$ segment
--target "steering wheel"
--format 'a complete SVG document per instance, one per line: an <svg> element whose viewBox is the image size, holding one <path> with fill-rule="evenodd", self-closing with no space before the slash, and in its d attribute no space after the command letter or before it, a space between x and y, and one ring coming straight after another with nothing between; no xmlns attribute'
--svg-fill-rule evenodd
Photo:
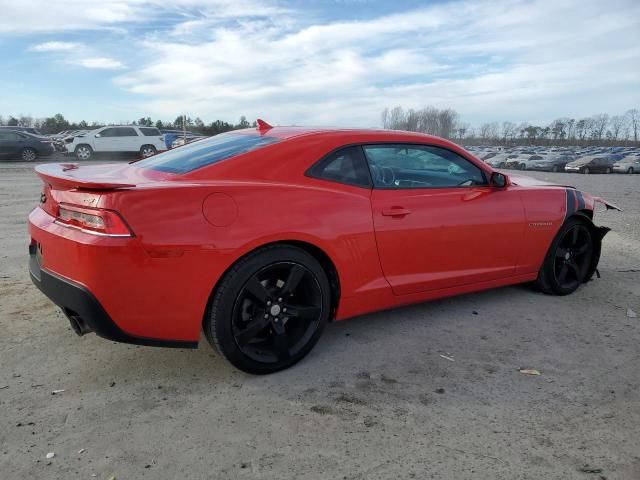
<svg viewBox="0 0 640 480"><path fill-rule="evenodd" d="M395 181L395 175L393 171L390 167L385 166L381 167L372 163L370 166L370 169L374 183L378 185L389 186L393 185Z"/></svg>
<svg viewBox="0 0 640 480"><path fill-rule="evenodd" d="M384 167L380 167L380 172L381 176L380 180L383 185L387 186L391 186L394 184L395 180L395 175L393 169L389 167L383 166Z"/></svg>

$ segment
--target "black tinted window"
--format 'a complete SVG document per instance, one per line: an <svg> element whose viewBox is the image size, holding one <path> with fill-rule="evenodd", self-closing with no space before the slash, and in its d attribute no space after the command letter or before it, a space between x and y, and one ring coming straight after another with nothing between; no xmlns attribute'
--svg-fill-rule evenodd
<svg viewBox="0 0 640 480"><path fill-rule="evenodd" d="M17 140L21 138L17 133L8 131L0 131L0 140L7 141L13 141Z"/></svg>
<svg viewBox="0 0 640 480"><path fill-rule="evenodd" d="M440 188L464 186L487 185L486 180L482 170L463 157L449 150L435 146L405 145L372 145L363 147L371 170L374 186L381 188L407 189L412 188Z"/></svg>
<svg viewBox="0 0 640 480"><path fill-rule="evenodd" d="M161 135L160 131L156 128L144 127L139 127L139 129L143 134L145 136L159 136Z"/></svg>
<svg viewBox="0 0 640 480"><path fill-rule="evenodd" d="M173 173L185 173L232 157L244 153L278 142L277 137L255 134L238 134L226 133L185 145L138 162L134 165L145 168Z"/></svg>
<svg viewBox="0 0 640 480"><path fill-rule="evenodd" d="M313 177L356 186L367 187L371 187L369 172L360 146L352 146L343 148L332 153L324 158L310 169L308 174Z"/></svg>
<svg viewBox="0 0 640 480"><path fill-rule="evenodd" d="M108 128L103 130L98 134L102 137L112 137L117 136L117 129L115 128Z"/></svg>
<svg viewBox="0 0 640 480"><path fill-rule="evenodd" d="M138 135L135 129L130 127L119 127L114 129L117 131L115 136L122 137L134 136L138 136Z"/></svg>

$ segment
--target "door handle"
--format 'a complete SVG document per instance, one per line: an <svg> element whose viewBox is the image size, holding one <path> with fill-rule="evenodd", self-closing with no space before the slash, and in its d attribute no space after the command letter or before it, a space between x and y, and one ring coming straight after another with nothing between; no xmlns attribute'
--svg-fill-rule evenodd
<svg viewBox="0 0 640 480"><path fill-rule="evenodd" d="M399 217L405 216L411 213L411 211L403 207L395 206L393 207L387 208L383 208L382 211L382 215L384 216Z"/></svg>

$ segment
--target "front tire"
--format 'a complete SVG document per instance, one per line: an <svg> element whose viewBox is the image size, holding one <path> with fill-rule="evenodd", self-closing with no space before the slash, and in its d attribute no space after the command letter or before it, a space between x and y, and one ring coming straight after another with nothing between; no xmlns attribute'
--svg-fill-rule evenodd
<svg viewBox="0 0 640 480"><path fill-rule="evenodd" d="M605 171L606 174L610 174L611 172L611 168L607 167Z"/></svg>
<svg viewBox="0 0 640 480"><path fill-rule="evenodd" d="M572 216L561 228L552 243L546 256L536 282L539 289L548 294L567 295L574 292L580 285L588 280L587 275L591 268L594 257L594 249L595 241L592 228L587 219Z"/></svg>
<svg viewBox="0 0 640 480"><path fill-rule="evenodd" d="M329 318L331 307L331 290L327 276L319 262L304 250L289 245L276 245L257 250L241 260L226 273L215 290L204 323L204 332L209 342L236 368L252 374L267 374L290 367L306 356L317 342Z"/></svg>
<svg viewBox="0 0 640 480"><path fill-rule="evenodd" d="M634 171L633 167L629 167L629 169L627 171L628 174L633 174L634 172Z"/></svg>
<svg viewBox="0 0 640 480"><path fill-rule="evenodd" d="M27 147L28 148L24 148L21 152L21 159L26 162L32 162L36 160L37 158L37 152L33 148Z"/></svg>
<svg viewBox="0 0 640 480"><path fill-rule="evenodd" d="M521 163L519 166L519 169L522 171L527 170L527 167L525 163Z"/></svg>
<svg viewBox="0 0 640 480"><path fill-rule="evenodd" d="M585 167L582 172L584 174L590 174L590 170L589 167Z"/></svg>
<svg viewBox="0 0 640 480"><path fill-rule="evenodd" d="M93 155L93 151L91 147L88 145L80 145L75 148L75 149L74 153L77 159L81 161L85 161L90 160Z"/></svg>

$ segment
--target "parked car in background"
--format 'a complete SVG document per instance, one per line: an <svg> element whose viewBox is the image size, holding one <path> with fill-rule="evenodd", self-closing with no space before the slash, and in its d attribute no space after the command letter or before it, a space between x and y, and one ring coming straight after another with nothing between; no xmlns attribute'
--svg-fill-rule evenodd
<svg viewBox="0 0 640 480"><path fill-rule="evenodd" d="M177 130L173 129L164 129L160 130L164 137L165 141L166 148L168 149L172 148L173 142L180 137L185 136L185 135L189 137L198 136L194 133L189 131Z"/></svg>
<svg viewBox="0 0 640 480"><path fill-rule="evenodd" d="M506 163L509 159L514 158L518 156L517 154L499 154L486 160L485 163L494 168L505 168Z"/></svg>
<svg viewBox="0 0 640 480"><path fill-rule="evenodd" d="M108 126L85 132L65 139L67 152L75 155L78 160L88 160L93 157L95 153L126 153L131 154L136 153L145 158L167 149L162 135L156 127L147 127L126 125L124 126Z"/></svg>
<svg viewBox="0 0 640 480"><path fill-rule="evenodd" d="M575 156L569 155L550 155L542 157L542 159L530 161L526 168L529 170L559 172L564 171L565 165L570 162L575 160Z"/></svg>
<svg viewBox="0 0 640 480"><path fill-rule="evenodd" d="M516 169L521 170L527 170L530 162L544 159L544 155L535 154L533 155L524 155L509 159L506 163L506 168Z"/></svg>
<svg viewBox="0 0 640 480"><path fill-rule="evenodd" d="M565 167L565 171L569 173L581 173L585 174L596 173L611 173L615 162L614 156L586 156L568 163Z"/></svg>
<svg viewBox="0 0 640 480"><path fill-rule="evenodd" d="M628 156L614 163L612 168L613 172L620 173L627 173L629 174L640 173L640 156Z"/></svg>
<svg viewBox="0 0 640 480"><path fill-rule="evenodd" d="M176 148L193 142L201 140L208 137L203 136L194 134L195 135L191 135L183 136L179 137L174 140L171 145L171 148Z"/></svg>
<svg viewBox="0 0 640 480"><path fill-rule="evenodd" d="M55 151L52 140L46 137L31 134L23 131L13 130L2 128L0 131L0 158L20 160L28 162L33 162L39 157L49 156Z"/></svg>
<svg viewBox="0 0 640 480"><path fill-rule="evenodd" d="M39 130L33 127L10 126L9 126L0 126L0 130L4 130L15 131L25 132L33 135L42 136L42 135Z"/></svg>

